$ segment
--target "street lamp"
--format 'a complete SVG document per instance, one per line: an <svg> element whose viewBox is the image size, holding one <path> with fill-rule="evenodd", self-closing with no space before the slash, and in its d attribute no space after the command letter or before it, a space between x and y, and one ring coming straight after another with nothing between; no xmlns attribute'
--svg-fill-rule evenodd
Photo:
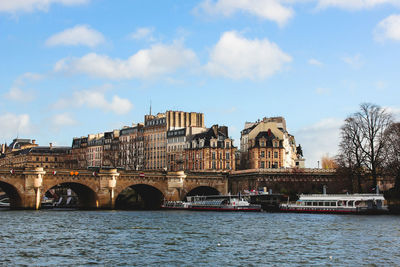
<svg viewBox="0 0 400 267"><path fill-rule="evenodd" d="M317 162L318 166L318 170L319 168L319 161L320 163L319 159Z"/></svg>

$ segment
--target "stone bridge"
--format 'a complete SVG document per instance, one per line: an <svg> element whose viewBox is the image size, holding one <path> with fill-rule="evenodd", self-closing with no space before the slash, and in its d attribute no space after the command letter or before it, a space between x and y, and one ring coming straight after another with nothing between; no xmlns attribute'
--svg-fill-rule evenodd
<svg viewBox="0 0 400 267"><path fill-rule="evenodd" d="M47 191L59 185L64 185L72 189L79 198L79 207L86 209L115 209L118 198L125 189L130 188L134 189L144 202L156 202L154 206L160 205L163 199L170 200L183 200L187 195L234 194L248 190L263 188L271 189L277 193L313 193L320 192L325 184L328 188L328 192L339 192L341 186L334 170L310 169L264 169L223 172L163 172L151 171L143 172L137 171L101 170L97 173L86 170L45 170L41 168L33 169L0 169L0 188L9 196L11 207L15 209L39 209L43 198Z"/></svg>
<svg viewBox="0 0 400 267"><path fill-rule="evenodd" d="M0 169L0 188L9 196L11 208L16 209L39 209L43 198L46 192L57 185L65 185L72 189L77 195L79 199L79 207L87 209L114 209L118 196L126 189L130 187L136 190L142 197L146 201L156 197L161 204L162 199L173 200L182 200L189 194L228 194L228 172L213 172L191 173L186 174L183 172L149 172L106 170L101 170L97 173L86 170L45 170L42 168L36 168L31 170L27 169L23 170L11 169Z"/></svg>

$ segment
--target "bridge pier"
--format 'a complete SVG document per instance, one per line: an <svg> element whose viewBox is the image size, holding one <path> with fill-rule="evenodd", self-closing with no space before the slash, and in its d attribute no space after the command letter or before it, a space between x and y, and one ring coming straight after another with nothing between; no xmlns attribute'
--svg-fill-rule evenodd
<svg viewBox="0 0 400 267"><path fill-rule="evenodd" d="M113 169L107 170L101 169L99 173L98 174L99 178L100 188L97 194L98 195L97 208L104 209L115 209L115 202L116 198L115 194L115 190L117 183L117 179L120 174L117 171L117 169Z"/></svg>
<svg viewBox="0 0 400 267"><path fill-rule="evenodd" d="M40 208L41 198L41 190L43 186L43 177L47 171L44 171L42 167L38 167L33 170L25 170L22 174L24 175L25 179L24 187L24 191L22 195L22 201L21 206L16 208L27 209L33 209L37 210Z"/></svg>
<svg viewBox="0 0 400 267"><path fill-rule="evenodd" d="M183 171L179 171L175 172L168 172L167 174L168 186L167 195L165 196L168 201L179 201L183 199L183 191L186 175Z"/></svg>

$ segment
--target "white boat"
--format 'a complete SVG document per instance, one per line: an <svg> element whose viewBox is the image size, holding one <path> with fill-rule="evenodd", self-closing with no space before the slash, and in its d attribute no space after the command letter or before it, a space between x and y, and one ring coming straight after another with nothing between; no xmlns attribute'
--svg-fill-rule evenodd
<svg viewBox="0 0 400 267"><path fill-rule="evenodd" d="M177 201L166 201L161 207L165 209L186 210L207 211L261 211L261 205L250 204L248 201L243 198L236 196L191 196L187 198L187 202Z"/></svg>
<svg viewBox="0 0 400 267"><path fill-rule="evenodd" d="M388 212L388 208L384 196L381 194L302 194L299 199L294 203L280 204L280 211L287 212L310 213L322 213L345 214L383 214Z"/></svg>
<svg viewBox="0 0 400 267"><path fill-rule="evenodd" d="M10 206L9 198L4 198L0 200L0 208L9 208Z"/></svg>

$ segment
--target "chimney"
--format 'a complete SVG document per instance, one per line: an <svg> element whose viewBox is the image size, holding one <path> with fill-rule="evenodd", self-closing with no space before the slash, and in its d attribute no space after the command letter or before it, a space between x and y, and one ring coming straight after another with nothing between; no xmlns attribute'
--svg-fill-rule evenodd
<svg viewBox="0 0 400 267"><path fill-rule="evenodd" d="M49 143L50 150L52 148L53 144L51 143Z"/></svg>

